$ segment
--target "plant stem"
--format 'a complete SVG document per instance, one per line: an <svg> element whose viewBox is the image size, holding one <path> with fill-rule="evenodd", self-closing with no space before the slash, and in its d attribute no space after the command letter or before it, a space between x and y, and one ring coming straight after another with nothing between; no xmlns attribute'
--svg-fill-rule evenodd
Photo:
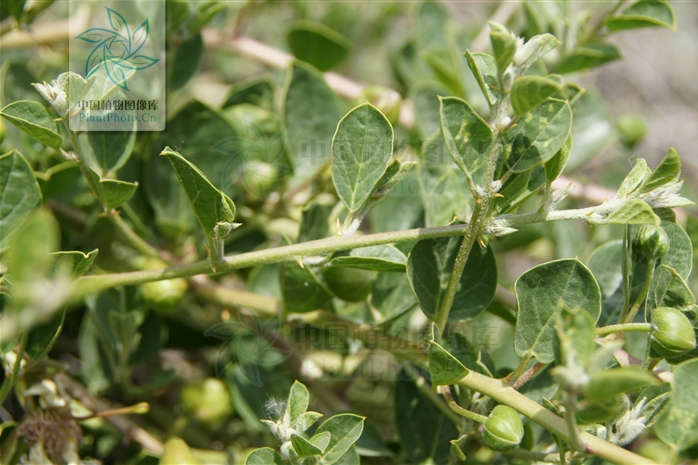
<svg viewBox="0 0 698 465"><path fill-rule="evenodd" d="M643 287L635 302L625 318L623 322L627 324L632 323L642 304L646 297L653 278L654 272L654 267L655 263L651 262L649 267L647 276L643 285Z"/></svg>
<svg viewBox="0 0 698 465"><path fill-rule="evenodd" d="M472 421L483 424L487 421L487 417L483 415L473 412L462 407L456 402L452 395L448 386L439 386L442 394L446 400L448 405L453 412Z"/></svg>
<svg viewBox="0 0 698 465"><path fill-rule="evenodd" d="M124 237L127 243L137 251L147 256L158 258L162 258L160 254L156 249L137 234L120 215L117 211L113 211L108 216L109 220Z"/></svg>
<svg viewBox="0 0 698 465"><path fill-rule="evenodd" d="M625 324L619 324L602 327L595 329L595 336L602 336L614 333L625 332L650 332L654 326L650 323L627 323Z"/></svg>
<svg viewBox="0 0 698 465"><path fill-rule="evenodd" d="M456 384L464 388L482 393L497 402L511 407L549 431L559 436L566 441L570 440L571 434L564 419L522 394L512 387L497 379L491 378L471 370L468 374ZM340 325L345 328L350 336L358 339L371 341L373 346L389 351L399 359L425 367L427 355L411 345L374 330L366 325L360 325L328 312L317 311L293 316L299 320L309 324L319 325L326 324L337 330ZM580 436L585 445L585 452L602 458L616 464L656 463L634 453L585 432L580 432Z"/></svg>
<svg viewBox="0 0 698 465"><path fill-rule="evenodd" d="M12 372L10 376L6 376L0 388L0 407L2 405L9 394L13 386L15 385L21 366L28 339L27 333L23 333L20 340L19 346L14 364L12 368Z"/></svg>
<svg viewBox="0 0 698 465"><path fill-rule="evenodd" d="M525 371L532 357L531 353L527 353L522 359L520 363L510 377L509 381L512 386L514 385L516 381L520 378Z"/></svg>
<svg viewBox="0 0 698 465"><path fill-rule="evenodd" d="M121 217L117 212L109 210L107 205L102 205L108 212L107 217L116 228L124 237L130 246L132 246L135 250L148 256L161 258L158 251L139 236ZM89 171L91 168L87 166L80 144L78 135L70 129L68 122L64 121L65 127L69 134L73 147L77 162L83 175L87 181L94 195L99 199L100 197L98 193L100 188L94 181L93 177Z"/></svg>
<svg viewBox="0 0 698 465"><path fill-rule="evenodd" d="M432 403L437 409L457 425L461 425L461 418L455 413L459 413L451 408L449 403L448 407L443 401L433 390L425 378L416 374L414 367L412 370L404 370L408 377L410 377L417 387ZM448 403L448 398L446 398L446 399Z"/></svg>
<svg viewBox="0 0 698 465"><path fill-rule="evenodd" d="M486 228L491 213L490 208L490 203L493 193L492 189L501 143L497 130L495 130L495 140L488 155L488 164L483 178L484 190L484 195L476 200L475 208L469 224L455 260L443 300L434 318L435 323L439 330L443 334L448 318L464 269L473 246L478 237Z"/></svg>

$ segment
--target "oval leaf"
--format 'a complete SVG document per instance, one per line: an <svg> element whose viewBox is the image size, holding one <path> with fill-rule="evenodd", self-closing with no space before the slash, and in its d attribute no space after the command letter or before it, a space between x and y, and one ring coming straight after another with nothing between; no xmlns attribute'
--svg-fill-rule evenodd
<svg viewBox="0 0 698 465"><path fill-rule="evenodd" d="M235 206L230 198L212 184L199 169L179 154L168 147L161 154L169 159L182 186L200 223L209 237L217 237L216 228L222 224L232 225L235 217Z"/></svg>
<svg viewBox="0 0 698 465"><path fill-rule="evenodd" d="M507 145L508 154L505 153L508 165L513 172L522 172L544 163L555 155L561 148L569 135L572 124L572 111L568 103L561 100L549 99L536 107L520 119L517 124L507 131L504 136L509 145Z"/></svg>
<svg viewBox="0 0 698 465"><path fill-rule="evenodd" d="M429 370L432 385L451 385L456 383L468 374L469 370L457 359L436 342L432 341L429 347L428 361L429 365Z"/></svg>
<svg viewBox="0 0 698 465"><path fill-rule="evenodd" d="M336 67L347 58L351 47L351 42L345 37L332 29L319 23L308 21L303 21L292 27L289 32L287 38L291 51L299 59L309 63L322 71L326 71Z"/></svg>
<svg viewBox="0 0 698 465"><path fill-rule="evenodd" d="M320 425L316 432L317 435L328 431L331 435L331 439L324 452L323 463L329 465L338 461L359 438L363 429L364 417L352 414L338 414L330 418Z"/></svg>
<svg viewBox="0 0 698 465"><path fill-rule="evenodd" d="M440 98L441 108L440 107L442 133L449 152L458 166L466 173L474 173L486 160L493 142L493 135L490 127L472 108L468 103L461 99L453 97Z"/></svg>
<svg viewBox="0 0 698 465"><path fill-rule="evenodd" d="M24 157L18 151L14 150L10 152L0 156L0 253L8 248L14 234L30 213L41 205L42 197L41 192L34 176L33 170Z"/></svg>
<svg viewBox="0 0 698 465"><path fill-rule="evenodd" d="M47 146L57 149L61 146L63 140L62 136L58 133L58 129L53 117L49 113L47 109L39 103L34 101L22 100L10 104L0 110L0 114L17 127Z"/></svg>
<svg viewBox="0 0 698 465"><path fill-rule="evenodd" d="M659 420L655 426L655 432L662 441L675 447L680 451L698 443L698 391L696 387L698 383L698 360L694 359L678 365L674 371L673 392L669 409Z"/></svg>
<svg viewBox="0 0 698 465"><path fill-rule="evenodd" d="M376 108L367 103L354 108L340 121L332 142L332 171L334 184L341 200L352 213L361 208L388 167L392 153L393 143L393 129L386 117Z"/></svg>
<svg viewBox="0 0 698 465"><path fill-rule="evenodd" d="M441 305L456 257L462 241L461 237L422 240L415 245L408 258L407 271L410 284L422 310L429 318L433 318ZM493 300L497 284L497 269L493 251L489 245L485 249L474 245L467 260L449 316L449 320L460 320L474 317L483 311Z"/></svg>
<svg viewBox="0 0 698 465"><path fill-rule="evenodd" d="M546 263L532 268L519 277L515 286L518 308L515 336L515 351L520 356L534 355L540 363L551 363L554 359L554 341L555 333L554 324L558 313L563 305L571 308L580 307L589 313L596 322L599 318L601 310L601 292L593 274L578 259L564 259Z"/></svg>
<svg viewBox="0 0 698 465"><path fill-rule="evenodd" d="M299 184L311 176L330 159L330 150L332 139L342 115L334 93L325 82L322 75L315 69L306 64L295 62L290 66L287 77L283 99L283 116L290 161L293 165L295 181Z"/></svg>
<svg viewBox="0 0 698 465"><path fill-rule="evenodd" d="M556 92L563 89L557 82L542 76L521 76L515 80L511 90L511 103L516 114L520 116L528 112L551 96Z"/></svg>

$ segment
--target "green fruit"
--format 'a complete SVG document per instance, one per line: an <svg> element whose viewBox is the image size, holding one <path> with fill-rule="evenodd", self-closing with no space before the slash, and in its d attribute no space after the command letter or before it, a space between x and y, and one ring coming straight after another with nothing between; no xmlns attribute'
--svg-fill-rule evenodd
<svg viewBox="0 0 698 465"><path fill-rule="evenodd" d="M647 125L645 120L641 115L633 114L628 114L620 117L616 123L620 138L623 144L631 148L638 144L645 135L647 131Z"/></svg>
<svg viewBox="0 0 698 465"><path fill-rule="evenodd" d="M218 379L214 378L208 378L202 381L189 384L183 387L180 394L180 398L185 410L189 412L202 423L212 423L230 416L233 412L232 397L226 385Z"/></svg>
<svg viewBox="0 0 698 465"><path fill-rule="evenodd" d="M663 257L668 252L670 244L668 236L662 227L646 224L640 227L636 237L636 242L641 250L652 258L655 259Z"/></svg>
<svg viewBox="0 0 698 465"><path fill-rule="evenodd" d="M141 295L150 307L159 312L164 313L169 313L175 310L178 306L186 292L188 287L186 279L181 278L150 282L141 285ZM157 269L167 267L167 264L156 258L138 259L140 269Z"/></svg>
<svg viewBox="0 0 698 465"><path fill-rule="evenodd" d="M322 274L330 291L340 299L351 302L358 302L362 301L370 294L375 280L377 276L377 272L352 268L336 266L329 266L322 269Z"/></svg>
<svg viewBox="0 0 698 465"><path fill-rule="evenodd" d="M675 309L667 307L658 307L652 311L652 322L655 328L652 332L652 347L657 353L666 358L681 355L695 348L696 344L695 332L691 321L681 312Z"/></svg>
<svg viewBox="0 0 698 465"><path fill-rule="evenodd" d="M513 448L519 445L524 435L524 428L518 412L512 408L504 405L498 405L493 409L484 425L484 442L487 447L493 450L502 451Z"/></svg>
<svg viewBox="0 0 698 465"><path fill-rule="evenodd" d="M179 438L170 438L164 445L164 449L159 461L159 465L190 465L199 464L199 462L193 455L186 442Z"/></svg>

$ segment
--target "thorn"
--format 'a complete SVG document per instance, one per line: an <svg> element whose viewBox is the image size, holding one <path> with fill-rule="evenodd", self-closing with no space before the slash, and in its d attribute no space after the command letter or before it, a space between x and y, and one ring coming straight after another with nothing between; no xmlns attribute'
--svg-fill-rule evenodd
<svg viewBox="0 0 698 465"><path fill-rule="evenodd" d="M478 236L477 239L477 241L479 245L481 248L485 248L486 246L481 236Z"/></svg>
<svg viewBox="0 0 698 465"><path fill-rule="evenodd" d="M57 122L62 122L63 120L63 118L61 117L57 118L56 118L52 121Z"/></svg>
<svg viewBox="0 0 698 465"><path fill-rule="evenodd" d="M499 193L495 193L490 197L495 198L504 198L505 196Z"/></svg>
<svg viewBox="0 0 698 465"><path fill-rule="evenodd" d="M300 258L298 258L297 261L300 267L303 268L304 268L304 264L302 259Z"/></svg>

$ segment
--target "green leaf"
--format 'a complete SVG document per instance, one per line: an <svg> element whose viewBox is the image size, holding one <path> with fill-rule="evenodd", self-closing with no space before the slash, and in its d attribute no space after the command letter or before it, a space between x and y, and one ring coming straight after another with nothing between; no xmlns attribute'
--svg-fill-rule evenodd
<svg viewBox="0 0 698 465"><path fill-rule="evenodd" d="M327 432L331 433L331 439L324 452L323 463L329 465L338 461L360 437L363 427L364 417L348 413L335 415L324 422L320 426L317 430L316 434Z"/></svg>
<svg viewBox="0 0 698 465"><path fill-rule="evenodd" d="M692 293L680 275L673 269L665 265L659 265L655 270L647 295L645 305L645 321L651 322L651 313L653 309L660 307L669 307L677 309L684 309L695 303L695 299Z"/></svg>
<svg viewBox="0 0 698 465"><path fill-rule="evenodd" d="M309 21L302 21L290 28L287 38L291 50L298 59L309 63L321 71L327 71L336 67L346 59L351 49L351 43L347 38L330 28L322 24Z"/></svg>
<svg viewBox="0 0 698 465"><path fill-rule="evenodd" d="M566 365L571 368L568 362L572 356L576 366L587 367L596 348L595 337L595 322L589 313L578 307L573 308L563 307L557 315L556 332L557 332L556 347L557 352L556 357L560 365Z"/></svg>
<svg viewBox="0 0 698 465"><path fill-rule="evenodd" d="M225 229L234 227L235 207L231 199L213 185L199 169L179 154L166 147L161 154L167 157L172 165L183 188L200 223L209 237L221 238L225 236ZM222 228L223 233L219 232Z"/></svg>
<svg viewBox="0 0 698 465"><path fill-rule="evenodd" d="M666 254L657 263L666 265L674 269L684 280L688 279L692 269L693 259L693 246L690 238L684 229L678 223L671 221L662 221L661 226L667 234L669 241L669 249Z"/></svg>
<svg viewBox="0 0 698 465"><path fill-rule="evenodd" d="M496 23L490 22L491 31L490 32L490 39L499 75L501 76L513 59L517 49L517 38L505 27Z"/></svg>
<svg viewBox="0 0 698 465"><path fill-rule="evenodd" d="M638 199L631 198L626 200L619 204L611 203L602 205L596 208L594 212L587 218L589 222L595 224L652 224L659 226L660 220L647 203Z"/></svg>
<svg viewBox="0 0 698 465"><path fill-rule="evenodd" d="M582 70L584 69L593 68L617 59L621 57L620 53L615 46L604 42L594 42L577 48L567 55L563 57L555 71L560 74L564 74Z"/></svg>
<svg viewBox="0 0 698 465"><path fill-rule="evenodd" d="M7 270L11 277L14 286L19 286L23 283L30 283L40 280L47 276L54 261L51 254L59 249L59 227L54 217L47 210L39 209L32 213L22 224L14 235L7 256ZM31 291L34 296L36 291Z"/></svg>
<svg viewBox="0 0 698 465"><path fill-rule="evenodd" d="M554 99L549 99L536 107L520 119L517 124L507 131L504 135L509 153L505 153L509 168L514 172L521 172L526 171L549 160L559 151L567 139L572 126L572 110L567 102Z"/></svg>
<svg viewBox="0 0 698 465"><path fill-rule="evenodd" d="M22 100L10 104L0 110L0 114L14 125L40 142L57 150L61 145L64 140L58 131L57 125L53 118L45 107L39 103L34 101Z"/></svg>
<svg viewBox="0 0 698 465"><path fill-rule="evenodd" d="M422 310L429 318L433 318L442 303L455 260L462 241L462 237L427 239L418 242L409 254L407 268L407 274L414 293ZM497 268L492 248L488 245L485 249L478 246L473 247L467 260L449 316L449 320L459 320L473 318L484 310L493 301L497 283Z"/></svg>
<svg viewBox="0 0 698 465"><path fill-rule="evenodd" d="M641 391L634 404L634 409L641 405L640 416L645 422L645 428L651 428L668 408L671 395L671 383L663 383L657 385L649 386Z"/></svg>
<svg viewBox="0 0 698 465"><path fill-rule="evenodd" d="M551 183L557 179L562 173L567 163L573 146L573 140L571 132L565 142L558 152L547 162L545 164L546 182Z"/></svg>
<svg viewBox="0 0 698 465"><path fill-rule="evenodd" d="M647 165L646 161L644 159L638 158L635 163L629 174L625 177L617 191L616 198L624 198L636 192L646 181L651 176L652 172Z"/></svg>
<svg viewBox="0 0 698 465"><path fill-rule="evenodd" d="M201 34L195 33L172 49L172 55L167 57L168 77L167 82L170 90L175 90L180 88L186 84L197 72L205 51L205 48Z"/></svg>
<svg viewBox="0 0 698 465"><path fill-rule="evenodd" d="M109 179L102 179L99 182L105 205L113 209L122 205L129 201L134 194L138 186L137 182L132 183L124 181Z"/></svg>
<svg viewBox="0 0 698 465"><path fill-rule="evenodd" d="M320 433L316 434L309 439L310 443L318 447L324 452L329 443L331 439L331 433L327 431Z"/></svg>
<svg viewBox="0 0 698 465"><path fill-rule="evenodd" d="M587 391L587 398L591 401L602 401L610 398L614 398L621 394L634 391L636 392L642 389L650 386L659 384L659 380L646 370L638 368L611 368L613 369L599 371L594 374L590 379Z"/></svg>
<svg viewBox="0 0 698 465"><path fill-rule="evenodd" d="M577 97L572 109L573 116L572 133L574 144L571 151L568 163L568 169L573 170L579 168L587 161L598 154L613 138L615 130L604 99L595 90L588 90Z"/></svg>
<svg viewBox="0 0 698 465"><path fill-rule="evenodd" d="M107 132L97 131L88 131L87 136L88 141L99 172L103 175L111 171L117 171L125 165L131 155L135 142L135 131L111 131Z"/></svg>
<svg viewBox="0 0 698 465"><path fill-rule="evenodd" d="M301 414L292 425L295 430L300 432L304 432L309 429L312 425L320 419L323 415L317 412L309 411Z"/></svg>
<svg viewBox="0 0 698 465"><path fill-rule="evenodd" d="M511 91L511 103L514 109L515 113L519 116L523 115L563 88L557 82L545 77L539 76L521 76L514 81Z"/></svg>
<svg viewBox="0 0 698 465"><path fill-rule="evenodd" d="M286 464L278 452L271 448L265 447L259 449L253 450L247 458L244 465L284 465Z"/></svg>
<svg viewBox="0 0 698 465"><path fill-rule="evenodd" d="M411 289L409 281L405 273L384 272L379 274L374 284L370 301L372 305L383 317L381 322L385 322L395 318L414 308L417 302Z"/></svg>
<svg viewBox="0 0 698 465"><path fill-rule="evenodd" d="M428 361L432 385L436 386L441 385L451 385L456 383L468 374L469 370L457 359L436 342L430 341Z"/></svg>
<svg viewBox="0 0 698 465"><path fill-rule="evenodd" d="M456 163L465 173L473 174L486 160L493 143L493 133L489 126L472 108L468 103L461 99L453 97L440 98L441 130L449 152Z"/></svg>
<svg viewBox="0 0 698 465"><path fill-rule="evenodd" d="M641 193L649 192L657 188L679 180L681 169L681 161L677 152L672 148L670 148L669 152L652 173L648 179L643 183L639 191Z"/></svg>
<svg viewBox="0 0 698 465"><path fill-rule="evenodd" d="M328 289L336 296L341 299L350 302L359 302L364 300L370 293L374 282L376 278L376 272L362 269L341 267L337 266L327 266L322 269L322 275L326 284Z"/></svg>
<svg viewBox="0 0 698 465"><path fill-rule="evenodd" d="M301 267L297 262L286 262L281 266L280 283L285 306L286 312L302 313L309 312L321 308L329 303L332 299L332 295L319 280L313 271L306 267Z"/></svg>
<svg viewBox="0 0 698 465"><path fill-rule="evenodd" d="M293 448L299 457L302 458L317 455L321 455L323 451L317 446L313 444L306 439L296 434L291 434L291 441Z"/></svg>
<svg viewBox="0 0 698 465"><path fill-rule="evenodd" d="M455 425L436 407L430 398L418 388L412 376L417 375L426 378L428 374L412 366L408 365L402 368L396 380L394 395L395 423L401 447L410 463L430 463L440 464L449 463L450 447L450 440L457 439L459 435Z"/></svg>
<svg viewBox="0 0 698 465"><path fill-rule="evenodd" d="M289 68L283 95L283 116L289 156L294 168L294 173L299 185L312 175L330 160L330 150L332 139L342 114L334 93L325 82L322 75L315 69L308 65L295 61Z"/></svg>
<svg viewBox="0 0 698 465"><path fill-rule="evenodd" d="M40 206L42 199L41 192L34 176L33 170L24 157L18 151L14 150L0 156L0 253L7 249L15 233L31 212Z"/></svg>
<svg viewBox="0 0 698 465"><path fill-rule="evenodd" d="M335 465L360 465L361 461L358 451L357 446L352 446L342 457L335 462Z"/></svg>
<svg viewBox="0 0 698 465"><path fill-rule="evenodd" d="M514 57L514 64L520 68L525 70L535 63L539 59L561 43L556 37L548 33L536 35L527 41L517 52Z"/></svg>
<svg viewBox="0 0 698 465"><path fill-rule="evenodd" d="M680 364L673 370L673 391L670 405L667 412L659 419L655 426L655 431L658 437L666 443L675 447L680 451L687 449L698 442L698 392L695 387L698 383L698 359L693 359Z"/></svg>
<svg viewBox="0 0 698 465"><path fill-rule="evenodd" d="M247 103L255 105L269 110L273 108L273 103L275 82L272 76L268 75L263 75L260 77L254 77L244 81L234 84L229 96L221 108L226 108L237 105Z"/></svg>
<svg viewBox="0 0 698 465"><path fill-rule="evenodd" d="M444 226L452 223L455 218L462 221L470 217L471 212L469 188L463 169L454 169L452 157L445 154L444 143L442 138L435 134L429 140L425 141L422 147L422 161L419 165L420 183L420 195L424 208L424 218L426 227Z"/></svg>
<svg viewBox="0 0 698 465"><path fill-rule="evenodd" d="M309 393L306 386L296 380L292 386L288 398L287 405L287 409L291 423L292 424L296 422L302 414L306 412L309 404Z"/></svg>
<svg viewBox="0 0 698 465"><path fill-rule="evenodd" d="M534 355L540 363L551 363L554 359L553 345L555 333L554 326L557 314L564 305L570 308L579 307L588 312L595 322L599 319L601 309L601 292L593 274L578 259L564 259L546 263L532 268L519 277L515 286L518 308L518 313L515 336L515 351L520 356Z"/></svg>
<svg viewBox="0 0 698 465"><path fill-rule="evenodd" d="M31 364L33 365L42 360L50 351L61 333L65 319L66 311L65 309L58 315L53 317L49 322L36 326L29 332L29 336L27 342L26 351L31 357Z"/></svg>
<svg viewBox="0 0 698 465"><path fill-rule="evenodd" d="M468 51L464 52L468 65L474 76L489 105L493 106L501 96L499 89L500 86L497 75L497 68L495 59L490 55L483 53L472 53Z"/></svg>
<svg viewBox="0 0 698 465"><path fill-rule="evenodd" d="M599 320L600 326L607 324L612 321L615 322L625 302L623 287L623 274L622 270L623 254L623 241L620 239L607 242L601 245L594 250L589 257L588 261L588 265L599 285L602 295L602 315Z"/></svg>
<svg viewBox="0 0 698 465"><path fill-rule="evenodd" d="M611 32L647 27L660 26L672 30L676 30L676 21L674 11L668 1L662 0L640 0L623 11L620 15L608 16L603 20L605 24Z"/></svg>
<svg viewBox="0 0 698 465"><path fill-rule="evenodd" d="M55 258L54 270L55 269L59 270L64 267L69 271L74 278L78 278L87 273L94 262L99 251L98 249L95 249L86 254L78 251L60 251L52 254Z"/></svg>
<svg viewBox="0 0 698 465"><path fill-rule="evenodd" d="M545 185L546 181L545 168L542 166L537 166L533 170L520 173L513 173L498 192L505 197L495 199L495 204L498 211L504 213L509 212L514 210L524 202L539 191Z"/></svg>
<svg viewBox="0 0 698 465"><path fill-rule="evenodd" d="M306 206L302 211L301 222L298 238L298 242L303 242L322 239L330 236L329 218L333 208L333 204L323 204L313 201Z"/></svg>
<svg viewBox="0 0 698 465"><path fill-rule="evenodd" d="M332 172L334 184L338 195L349 211L354 212L360 209L366 201L385 172L391 159L393 144L393 129L386 117L376 108L367 103L352 109L339 123L332 142Z"/></svg>
<svg viewBox="0 0 698 465"><path fill-rule="evenodd" d="M355 249L348 252L337 254L331 260L330 265L348 267L373 271L404 271L407 261L406 256L398 249L392 245L382 245L378 246L372 246Z"/></svg>
<svg viewBox="0 0 698 465"><path fill-rule="evenodd" d="M436 132L440 130L440 106L439 97L451 94L448 90L436 82L423 82L412 88L409 95L412 101L415 119L415 125L418 133L422 140L428 139Z"/></svg>

